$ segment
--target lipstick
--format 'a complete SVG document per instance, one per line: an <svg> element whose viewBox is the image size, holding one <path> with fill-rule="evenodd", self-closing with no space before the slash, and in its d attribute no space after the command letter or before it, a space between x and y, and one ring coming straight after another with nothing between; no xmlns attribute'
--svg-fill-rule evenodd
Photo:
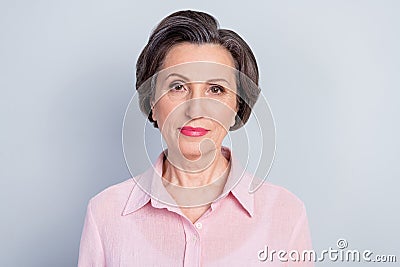
<svg viewBox="0 0 400 267"><path fill-rule="evenodd" d="M206 129L201 127L197 127L185 126L181 128L180 127L180 131L183 135L193 137L198 137L203 136L208 133L209 130Z"/></svg>

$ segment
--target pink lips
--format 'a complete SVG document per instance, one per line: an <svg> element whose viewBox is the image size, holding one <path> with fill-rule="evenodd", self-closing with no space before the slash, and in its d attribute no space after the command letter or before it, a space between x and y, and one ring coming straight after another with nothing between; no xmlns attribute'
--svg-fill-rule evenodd
<svg viewBox="0 0 400 267"><path fill-rule="evenodd" d="M185 126L181 128L180 127L180 131L183 135L193 137L198 137L203 136L208 133L209 130L205 129L201 127L197 127Z"/></svg>

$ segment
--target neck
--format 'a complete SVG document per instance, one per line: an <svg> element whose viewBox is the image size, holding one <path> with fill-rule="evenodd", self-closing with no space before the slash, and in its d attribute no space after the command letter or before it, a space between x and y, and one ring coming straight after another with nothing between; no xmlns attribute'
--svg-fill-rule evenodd
<svg viewBox="0 0 400 267"><path fill-rule="evenodd" d="M179 168L175 167L167 158L163 164L163 177L167 182L176 186L185 187L198 187L205 186L212 183L219 185L223 188L225 184L226 179L229 172L229 162L222 154L221 150L218 150L212 153L216 156L214 156L212 161L204 167L204 163L199 164L203 167L196 166L196 162L188 163L186 164L193 164L190 166L179 166Z"/></svg>

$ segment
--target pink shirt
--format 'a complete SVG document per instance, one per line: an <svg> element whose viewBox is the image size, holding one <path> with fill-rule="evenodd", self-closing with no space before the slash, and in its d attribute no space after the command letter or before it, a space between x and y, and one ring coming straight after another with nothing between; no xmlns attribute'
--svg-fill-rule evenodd
<svg viewBox="0 0 400 267"><path fill-rule="evenodd" d="M289 256L290 251L296 250L300 253L311 248L311 243L305 207L299 199L284 188L266 182L253 194L248 193L251 175L240 175L243 171L238 162L231 157L231 167L226 186L221 198L213 202L211 206L194 224L183 215L179 208L165 204L161 199L171 198L159 178L154 180L155 174L162 173L163 152L152 169L139 176L108 188L91 199L88 205L80 246L78 267L95 266L262 266L313 266L313 262L305 261L293 262ZM287 254L281 257L284 261L279 260L277 253L269 255L273 251L285 250Z"/></svg>

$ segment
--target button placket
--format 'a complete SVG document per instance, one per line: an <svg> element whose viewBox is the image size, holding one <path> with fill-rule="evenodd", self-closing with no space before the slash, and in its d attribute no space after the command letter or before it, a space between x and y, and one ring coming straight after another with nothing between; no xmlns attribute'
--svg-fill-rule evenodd
<svg viewBox="0 0 400 267"><path fill-rule="evenodd" d="M200 237L196 226L194 225L189 221L183 221L183 224L186 237L186 243L184 257L184 266L193 266L195 267L200 266L200 258L201 252Z"/></svg>

